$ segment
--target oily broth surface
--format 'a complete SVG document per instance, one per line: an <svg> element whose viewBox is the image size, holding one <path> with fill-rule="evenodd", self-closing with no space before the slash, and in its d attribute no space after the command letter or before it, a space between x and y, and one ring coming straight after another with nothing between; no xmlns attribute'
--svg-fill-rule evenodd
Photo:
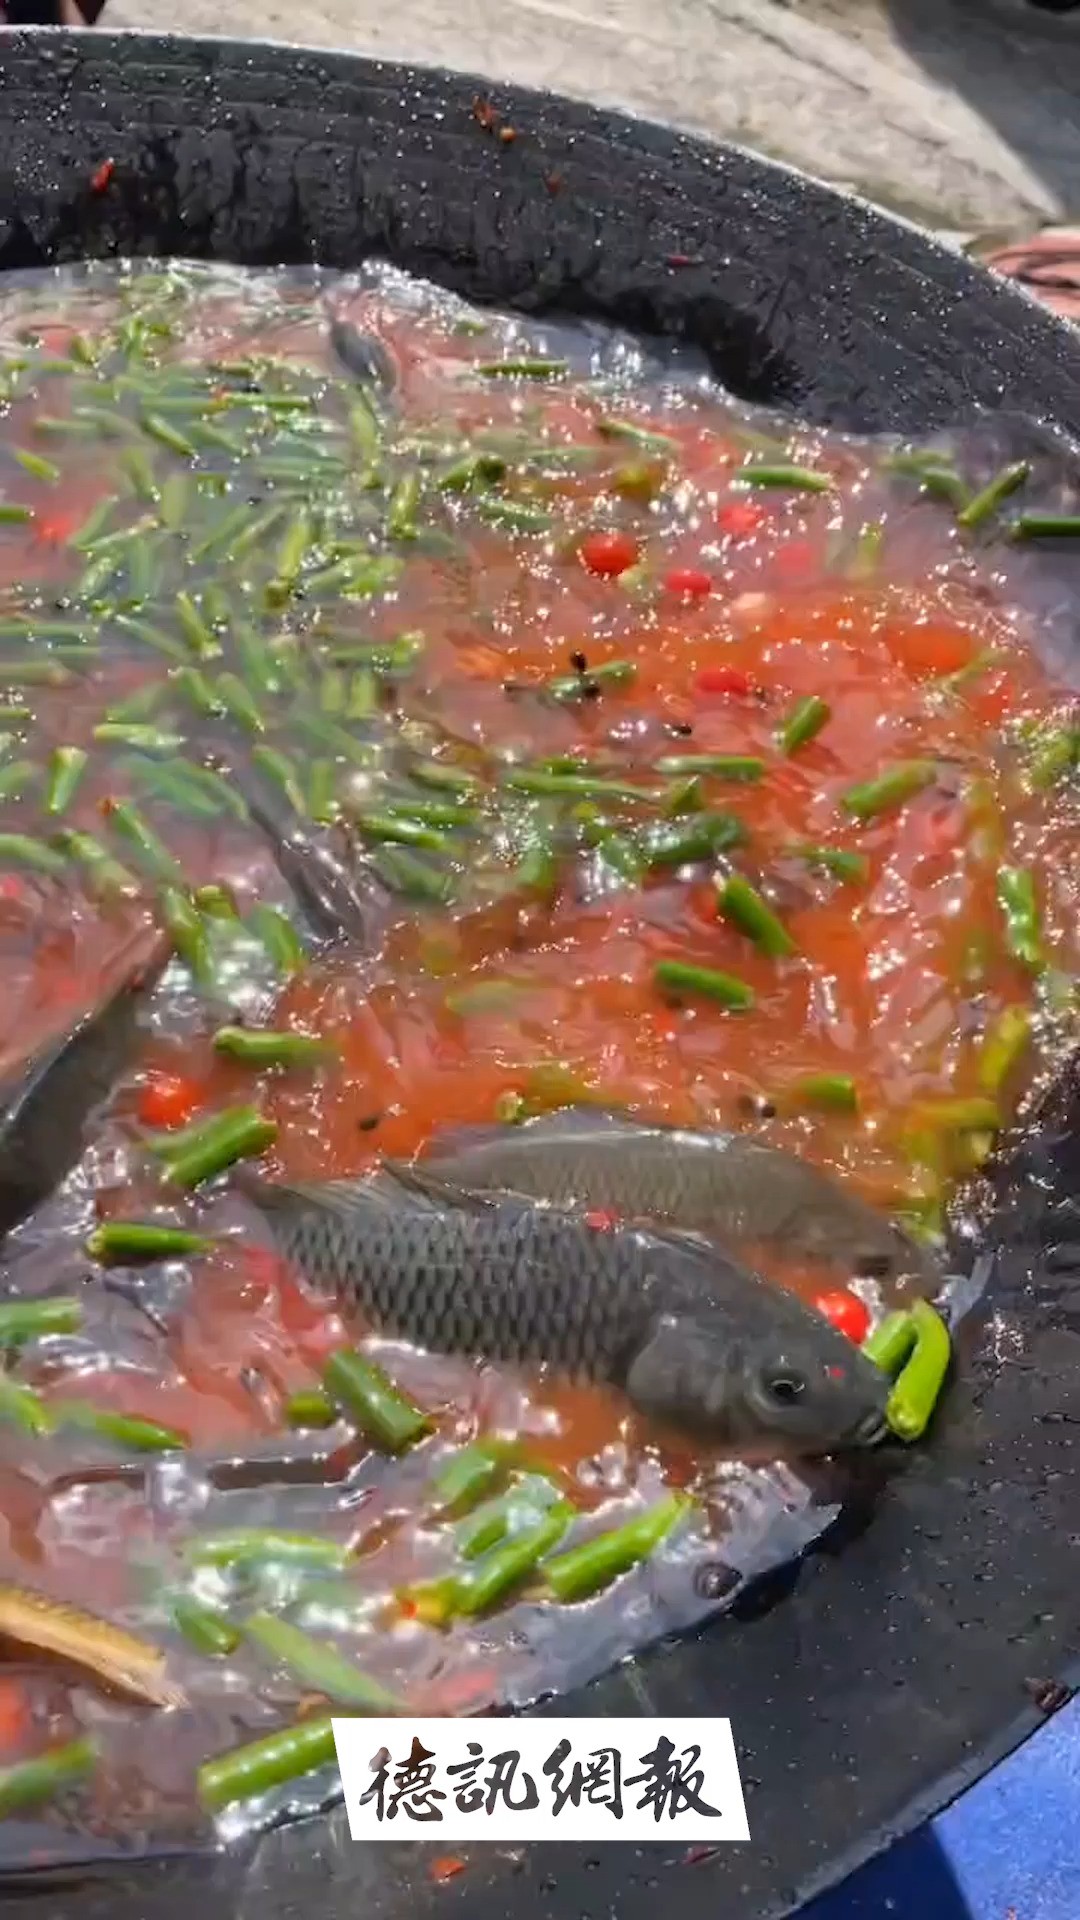
<svg viewBox="0 0 1080 1920"><path fill-rule="evenodd" d="M308 1179L361 1172L381 1155L413 1156L448 1125L489 1124L508 1098L596 1101L687 1126L742 1128L820 1163L886 1209L926 1202L925 1170L912 1163L911 1114L927 1102L980 1096L980 1041L1006 1007L1032 1005L1035 1041L1005 1093L1019 1103L1064 1045L1076 926L1076 806L1068 783L1031 793L1022 774L1033 742L1072 717L1062 638L1071 600L1068 557L1046 567L983 536L962 537L949 510L883 469L884 448L747 415L693 367L603 335L481 316L388 269L344 279L196 271L156 355L178 368L269 357L318 376L331 371L330 316L383 343L397 373L391 412L415 462L437 541L407 541L387 590L312 617L302 595L265 616L305 660L318 660L328 620L357 643L423 634L413 671L381 692L377 723L479 773L564 759L647 785L660 758L682 753L760 755L768 770L751 786L703 778L705 804L739 815L750 836L729 858L768 894L798 950L777 963L720 918L709 865L616 886L586 841L567 841L554 899L526 899L501 884L500 848L443 908L390 895L367 943L324 951L282 988L248 955L233 1002L255 1025L300 1027L333 1043L333 1063L317 1074L269 1076L259 1096L279 1128L268 1171ZM85 1331L33 1347L18 1372L56 1401L81 1396L180 1428L191 1451L133 1464L90 1435L4 1436L0 1576L88 1605L167 1644L190 1697L167 1743L154 1716L32 1670L34 1739L92 1725L106 1758L78 1819L139 1834L189 1823L196 1760L295 1713L306 1689L244 1648L222 1666L182 1648L167 1621L187 1537L224 1525L273 1525L365 1544L348 1593L316 1596L309 1623L419 1707L464 1711L577 1683L633 1649L706 1615L733 1583L808 1544L834 1511L843 1476L764 1463L700 1459L679 1435L649 1429L610 1396L372 1343L401 1386L434 1412L438 1435L414 1456L388 1463L341 1427L306 1437L282 1430L283 1400L316 1379L328 1351L359 1334L280 1267L235 1196L213 1193L190 1210L228 1237L210 1260L90 1278L81 1242L95 1218L138 1217L162 1197L137 1141L140 1089L151 1072L182 1073L207 1109L251 1097L252 1076L213 1053L215 1015L177 964L151 998L146 1045L64 1188L7 1245L11 1290L85 1294ZM394 1608L393 1591L446 1569L446 1533L416 1518L438 1449L492 1428L524 1433L534 1456L564 1473L580 1508L618 1519L668 1484L707 1491L707 1512L648 1564L567 1617L528 1598L441 1634ZM36 423L73 405L66 375L47 394L14 378L0 431L5 496L31 505L32 521L0 526L0 617L19 616L32 577L36 613L67 619L84 559L70 535L112 487L131 434L49 438ZM105 910L82 889L12 872L0 897L1 1057L10 1061L96 998L134 941L152 945L155 911L142 897ZM171 670L101 616L99 658L61 687L33 686L25 751L39 762L58 746L85 746L90 760L68 818L92 832L131 788L130 755L94 736L103 715ZM92 344L131 307L134 273L28 278L0 308L3 354L70 353L73 333ZM453 452L495 432L547 448L522 498L550 514L547 530L507 531L430 485ZM190 820L150 801L148 813L192 882L231 885L240 903L290 898L262 837L233 819ZM1003 940L996 877L1004 862L1036 875L1049 973L1036 982ZM757 995L749 1014L664 1000L652 970L666 956L737 974ZM939 777L907 806L861 826L844 813L843 794L896 761L932 757ZM220 472L219 511L280 497L251 463L164 449L158 473ZM646 574L638 591L581 565L581 538L611 526L635 539ZM829 491L744 490L736 476L749 451L827 470ZM830 702L829 726L797 755L777 755L776 730L795 700L816 693ZM630 682L563 705L537 696L584 657L586 673L630 662ZM234 1606L296 1604L301 1582L279 1569L267 1594L207 1577L202 1597ZM656 476L656 450L598 429L611 416L668 437L663 480L645 499L625 479L633 464ZM859 1088L856 1114L809 1108L793 1090L817 1074L851 1075ZM859 852L869 865L856 885L838 883L791 854L805 841ZM565 354L570 372L551 381L478 378L479 361ZM995 470L1002 429L961 444L973 488ZM807 1293L851 1278L772 1259L771 1277ZM40 796L4 801L4 830L40 832ZM663 585L677 567L706 571L710 593L695 599ZM29 446L56 458L55 481L20 470L13 453ZM1067 506L1068 486L1039 454L1032 482ZM177 589L173 575L148 592L148 613L166 622ZM337 395L319 392L314 417L344 432ZM724 509L751 500L758 518L733 530ZM202 745L199 716L186 715L185 752ZM993 660L962 686L951 679L988 652ZM369 775L337 768L352 797ZM285 715L279 739L308 752Z"/></svg>

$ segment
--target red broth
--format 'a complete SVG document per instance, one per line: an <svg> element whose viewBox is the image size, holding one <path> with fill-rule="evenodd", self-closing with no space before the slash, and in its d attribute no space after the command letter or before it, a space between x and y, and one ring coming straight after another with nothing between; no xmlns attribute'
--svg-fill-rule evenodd
<svg viewBox="0 0 1080 1920"><path fill-rule="evenodd" d="M1015 517L1063 505L1061 480L1044 454L966 527L997 457L992 434L924 454L751 417L693 367L604 337L479 315L398 274L320 281L171 270L28 279L0 312L7 404L0 425L0 677L9 704L0 845L0 1057L10 1073L152 953L187 897L187 939L148 1004L142 1051L95 1122L84 1161L7 1247L13 1293L79 1293L84 1327L22 1348L11 1367L60 1423L45 1436L6 1426L0 1526L1 1577L93 1610L162 1646L187 1697L163 1743L156 1711L34 1665L10 1742L14 1759L89 1729L101 1758L69 1809L82 1823L138 1833L190 1822L199 1760L319 1704L319 1684L243 1639L224 1660L185 1646L174 1628L178 1594L213 1606L241 1633L252 1610L278 1610L416 1707L459 1712L564 1686L709 1611L741 1576L808 1543L823 1521L815 1477L769 1461L703 1458L681 1434L650 1429L607 1392L527 1379L370 1339L284 1269L224 1179L179 1208L143 1135L252 1100L278 1129L262 1170L312 1181L421 1152L446 1129L586 1101L685 1126L752 1130L934 1236L956 1184L977 1169L1069 1041L1076 959L1075 774L1080 748L1051 589ZM453 1528L432 1518L427 1490L446 1449L492 1431L514 1436L591 1525L616 1523L674 1486L698 1501L656 1556L567 1614L525 1590L488 1618L440 1624L403 1592L456 1566ZM319 949L284 980L256 931L257 907L276 902L304 935L303 908L235 797L253 770L339 852L363 898L365 937ZM299 1436L284 1421L289 1395L317 1386L329 1353L359 1340L432 1417L434 1437L390 1461L344 1424ZM225 1235L210 1258L103 1275L82 1251L94 1222L152 1217ZM216 1530L258 1526L305 1533L342 1548L342 1568L198 1568L191 1544ZM211 1044L225 1018L325 1039L326 1064L254 1076ZM738 821L744 840L716 857L648 870L656 833L721 814ZM742 871L788 933L790 952L770 955L719 911L718 883ZM62 1416L71 1400L164 1424L186 1443L154 1457ZM672 959L735 977L753 997L743 1012L657 986L656 965ZM777 1258L761 1264L809 1298L839 1286L881 1310L879 1289L846 1273ZM538 770L610 782L616 792L519 796L511 777ZM913 762L929 772L867 815L851 793ZM419 846L382 836L409 778ZM804 742L784 750L783 729L808 699L825 702ZM63 802L46 778L58 748L79 773ZM373 405L347 356L392 377ZM1005 1057L987 1047L1005 1015L1024 1039ZM248 1825L279 1803L263 1799L229 1817ZM742 777L692 762L739 755ZM157 838L132 842L129 806ZM225 889L224 919L195 890ZM323 1777L289 1796L317 1804Z"/></svg>

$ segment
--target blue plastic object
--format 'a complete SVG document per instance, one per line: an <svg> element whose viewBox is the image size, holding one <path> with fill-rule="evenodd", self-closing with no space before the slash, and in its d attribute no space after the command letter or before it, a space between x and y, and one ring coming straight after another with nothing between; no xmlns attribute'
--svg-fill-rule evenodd
<svg viewBox="0 0 1080 1920"><path fill-rule="evenodd" d="M844 1885L805 1907L800 1920L1080 1920L1080 1698L1079 1694L1034 1735L938 1817L851 1876Z"/></svg>

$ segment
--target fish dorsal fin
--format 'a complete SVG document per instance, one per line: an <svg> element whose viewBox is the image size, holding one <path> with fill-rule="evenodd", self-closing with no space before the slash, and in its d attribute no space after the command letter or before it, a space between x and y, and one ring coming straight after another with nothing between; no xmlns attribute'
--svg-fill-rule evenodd
<svg viewBox="0 0 1080 1920"><path fill-rule="evenodd" d="M487 1210L498 1198L449 1184L406 1163L387 1161L357 1177L307 1182L268 1182L241 1172L236 1180L239 1187L267 1216L300 1211L332 1211L343 1219L357 1221L377 1211L400 1210L443 1212L453 1209Z"/></svg>
<svg viewBox="0 0 1080 1920"><path fill-rule="evenodd" d="M654 1123L637 1121L616 1111L590 1106L572 1106L537 1115L517 1125L502 1123L475 1126L461 1125L441 1130L436 1137L424 1165L465 1153L470 1150L499 1144L506 1145L522 1139L577 1138L587 1135L617 1135L656 1130Z"/></svg>
<svg viewBox="0 0 1080 1920"><path fill-rule="evenodd" d="M389 1202L424 1210L445 1211L453 1209L487 1212L497 1203L498 1195L475 1190L444 1179L426 1163L387 1161L381 1165L377 1179L385 1185Z"/></svg>

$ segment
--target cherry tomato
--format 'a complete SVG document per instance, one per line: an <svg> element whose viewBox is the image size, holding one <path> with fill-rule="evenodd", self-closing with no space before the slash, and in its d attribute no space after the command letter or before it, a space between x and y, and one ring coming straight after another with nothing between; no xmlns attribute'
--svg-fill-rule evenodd
<svg viewBox="0 0 1080 1920"><path fill-rule="evenodd" d="M827 1318L835 1328L857 1345L861 1345L870 1330L871 1317L868 1309L859 1297L844 1288L824 1292L816 1296L813 1302L814 1307Z"/></svg>
<svg viewBox="0 0 1080 1920"><path fill-rule="evenodd" d="M663 584L666 590L685 599L694 599L706 597L712 591L712 577L703 570L689 567L671 569L664 577Z"/></svg>
<svg viewBox="0 0 1080 1920"><path fill-rule="evenodd" d="M751 681L745 672L732 666L718 665L701 669L696 675L694 683L696 691L702 694L738 697L747 697L752 691Z"/></svg>
<svg viewBox="0 0 1080 1920"><path fill-rule="evenodd" d="M630 535L612 531L588 533L580 542L579 556L587 570L602 577L616 577L635 565L640 557L637 543Z"/></svg>
<svg viewBox="0 0 1080 1920"><path fill-rule="evenodd" d="M148 1075L139 1093L138 1109L140 1121L148 1127L170 1128L183 1125L192 1118L202 1104L203 1090L198 1084L179 1074L156 1070Z"/></svg>
<svg viewBox="0 0 1080 1920"><path fill-rule="evenodd" d="M767 510L758 502L740 499L722 503L717 509L715 519L720 531L735 539L748 537L760 529L767 519Z"/></svg>

